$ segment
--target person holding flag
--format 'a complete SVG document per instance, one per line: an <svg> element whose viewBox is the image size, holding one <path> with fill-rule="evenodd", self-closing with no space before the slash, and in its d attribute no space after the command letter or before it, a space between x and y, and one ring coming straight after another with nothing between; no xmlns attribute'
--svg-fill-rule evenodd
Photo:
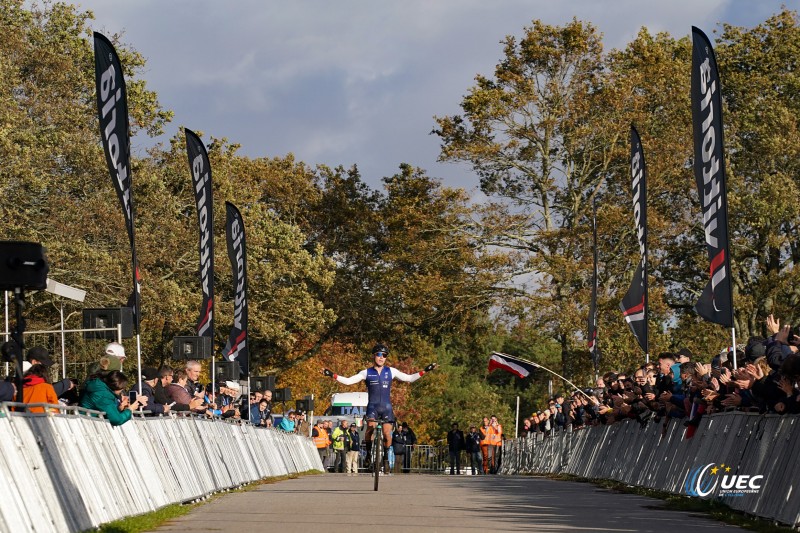
<svg viewBox="0 0 800 533"><path fill-rule="evenodd" d="M390 399L391 383L394 379L410 383L416 381L426 373L436 368L436 363L429 364L421 371L410 374L405 373L393 367L386 367L386 360L390 351L385 344L379 343L372 348L373 366L349 377L343 377L326 368L322 370L323 374L345 385L353 385L362 381L367 381L368 403L366 411L367 429L365 435L365 441L367 448L367 457L366 464L370 463L372 438L378 419L389 423L383 425L383 433L385 449L390 449L392 442L392 428L391 424L395 419ZM384 470L388 472L387 457L382 458Z"/></svg>

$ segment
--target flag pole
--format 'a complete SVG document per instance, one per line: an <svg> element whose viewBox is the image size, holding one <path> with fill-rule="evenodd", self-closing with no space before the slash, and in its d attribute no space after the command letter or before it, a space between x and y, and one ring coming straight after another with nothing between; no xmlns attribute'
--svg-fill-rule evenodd
<svg viewBox="0 0 800 533"><path fill-rule="evenodd" d="M143 394L142 383L142 377L141 354L141 348L140 333L137 331L136 337L137 355L138 384L139 389L139 395ZM142 407L139 408L142 409Z"/></svg>
<svg viewBox="0 0 800 533"><path fill-rule="evenodd" d="M509 355L501 352L493 352L503 357L505 357L525 363L526 363L550 373L556 376L571 386L576 390L582 394L588 399L591 399L591 397L585 393L578 387L572 382L563 376L550 369L539 364L531 361L514 356Z"/></svg>
<svg viewBox="0 0 800 533"><path fill-rule="evenodd" d="M732 341L733 363L733 367L734 373L737 369L737 353L736 340L735 327L731 328Z"/></svg>

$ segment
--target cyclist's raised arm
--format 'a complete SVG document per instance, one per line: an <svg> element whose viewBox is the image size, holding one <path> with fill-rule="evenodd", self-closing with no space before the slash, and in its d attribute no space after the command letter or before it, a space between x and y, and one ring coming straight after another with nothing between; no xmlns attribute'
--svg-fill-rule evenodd
<svg viewBox="0 0 800 533"><path fill-rule="evenodd" d="M407 374L399 370L394 367L391 367L392 377L401 381L408 382L413 382L417 380L421 377L427 372L432 370L436 367L435 363L427 366L425 370L421 371L411 374Z"/></svg>
<svg viewBox="0 0 800 533"><path fill-rule="evenodd" d="M349 377L344 377L334 373L328 369L324 369L323 372L324 375L331 377L340 383L347 385L352 385L357 383L366 379L366 370L363 370L357 374L353 376Z"/></svg>

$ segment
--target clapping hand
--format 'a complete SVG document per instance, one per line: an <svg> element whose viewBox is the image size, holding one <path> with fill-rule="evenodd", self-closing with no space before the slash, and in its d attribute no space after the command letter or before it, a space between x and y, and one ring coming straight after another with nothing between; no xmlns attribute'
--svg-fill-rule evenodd
<svg viewBox="0 0 800 533"><path fill-rule="evenodd" d="M745 368L748 373L749 373L757 380L763 379L765 375L762 369L759 365L748 364Z"/></svg>
<svg viewBox="0 0 800 533"><path fill-rule="evenodd" d="M203 403L203 399L195 397L190 401L189 406L190 410L196 410L202 407Z"/></svg>
<svg viewBox="0 0 800 533"><path fill-rule="evenodd" d="M737 373L735 382L733 383L741 389L750 389L755 381L755 377L748 370L742 369Z"/></svg>
<svg viewBox="0 0 800 533"><path fill-rule="evenodd" d="M698 377L701 377L707 374L711 374L711 369L710 365L705 365L702 363L698 362L696 363L695 364L695 372Z"/></svg>
<svg viewBox="0 0 800 533"><path fill-rule="evenodd" d="M771 314L765 319L766 329L769 336L775 335L780 329L780 320L775 319L773 315Z"/></svg>
<svg viewBox="0 0 800 533"><path fill-rule="evenodd" d="M787 324L780 328L780 329L775 335L775 341L784 344L789 344L789 339L791 335L791 326Z"/></svg>
<svg viewBox="0 0 800 533"><path fill-rule="evenodd" d="M741 396L736 393L731 393L726 396L721 402L722 405L728 407L738 407L741 403Z"/></svg>
<svg viewBox="0 0 800 533"><path fill-rule="evenodd" d="M707 390L702 391L702 398L708 402L712 402L719 396L718 392L715 391L710 389L705 389Z"/></svg>
<svg viewBox="0 0 800 533"><path fill-rule="evenodd" d="M792 395L794 388L792 382L785 376L780 379L778 383L779 388L788 396Z"/></svg>

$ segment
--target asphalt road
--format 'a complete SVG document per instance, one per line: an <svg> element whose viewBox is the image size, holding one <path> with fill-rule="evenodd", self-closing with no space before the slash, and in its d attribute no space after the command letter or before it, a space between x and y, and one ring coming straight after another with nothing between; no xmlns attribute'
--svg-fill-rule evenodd
<svg viewBox="0 0 800 533"><path fill-rule="evenodd" d="M157 531L228 532L273 531L283 533L329 531L338 524L347 533L365 531L455 531L459 530L565 532L652 532L679 533L683 531L706 533L729 531L736 528L691 513L661 510L659 500L634 495L615 493L590 484L517 476L475 476L395 475L381 479L379 492L372 491L372 478L364 474L352 478L338 473L298 478L260 486L247 492L226 494L161 527Z"/></svg>

